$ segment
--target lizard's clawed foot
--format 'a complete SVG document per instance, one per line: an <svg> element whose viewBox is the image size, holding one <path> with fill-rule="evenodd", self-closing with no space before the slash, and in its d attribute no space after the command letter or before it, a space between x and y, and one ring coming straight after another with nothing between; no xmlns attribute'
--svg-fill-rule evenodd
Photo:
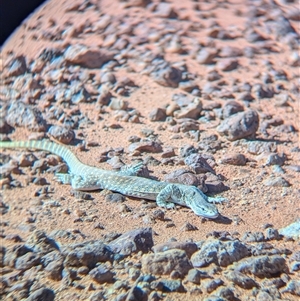
<svg viewBox="0 0 300 301"><path fill-rule="evenodd" d="M54 177L55 180L64 184L70 184L71 182L71 175L67 173L56 173Z"/></svg>
<svg viewBox="0 0 300 301"><path fill-rule="evenodd" d="M170 209L175 209L175 207L176 207L174 203L164 202L166 203L161 204L157 204L158 206L163 208Z"/></svg>
<svg viewBox="0 0 300 301"><path fill-rule="evenodd" d="M228 199L227 198L219 197L208 197L208 200L207 201L214 204L219 203L221 203L228 202Z"/></svg>

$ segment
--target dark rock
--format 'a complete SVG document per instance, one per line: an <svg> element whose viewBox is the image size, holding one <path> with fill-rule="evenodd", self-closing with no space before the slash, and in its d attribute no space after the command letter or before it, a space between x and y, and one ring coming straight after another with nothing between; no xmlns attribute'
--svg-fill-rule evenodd
<svg viewBox="0 0 300 301"><path fill-rule="evenodd" d="M248 143L248 151L249 153L257 155L263 153L268 153L272 152L276 153L277 149L276 143L272 142L256 141L251 141L249 142Z"/></svg>
<svg viewBox="0 0 300 301"><path fill-rule="evenodd" d="M246 92L242 92L238 97L238 101L239 100L247 102L251 102L255 99L254 98L250 92L244 91Z"/></svg>
<svg viewBox="0 0 300 301"><path fill-rule="evenodd" d="M192 223L186 222L185 222L181 228L180 226L180 230L183 231L195 231L199 229L194 225L190 224Z"/></svg>
<svg viewBox="0 0 300 301"><path fill-rule="evenodd" d="M265 38L257 32L255 30L251 29L249 30L245 33L245 37L246 39L249 43L253 43L263 41L265 41Z"/></svg>
<svg viewBox="0 0 300 301"><path fill-rule="evenodd" d="M109 248L114 252L121 255L126 256L140 251L144 253L150 251L153 246L152 232L152 228L141 228L139 229L133 230L123 234L121 236L109 243Z"/></svg>
<svg viewBox="0 0 300 301"><path fill-rule="evenodd" d="M256 297L256 301L273 301L274 299L272 295L266 291L261 290L257 293Z"/></svg>
<svg viewBox="0 0 300 301"><path fill-rule="evenodd" d="M223 164L235 165L239 166L243 166L245 165L247 161L246 157L242 154L235 154L237 153L232 154L230 153L223 156L220 162Z"/></svg>
<svg viewBox="0 0 300 301"><path fill-rule="evenodd" d="M68 47L65 52L64 55L66 61L71 64L78 65L88 68L99 68L106 62L107 62L113 58L114 54L108 52L103 49L101 49L94 47L88 47L84 45L80 44L75 44Z"/></svg>
<svg viewBox="0 0 300 301"><path fill-rule="evenodd" d="M15 245L11 247L10 247L5 250L4 256L3 265L6 266L14 267L16 260L20 257L27 253L32 251L32 250L24 245Z"/></svg>
<svg viewBox="0 0 300 301"><path fill-rule="evenodd" d="M257 99L269 98L273 98L275 93L274 89L271 87L259 84L255 84L252 89L253 94L255 95Z"/></svg>
<svg viewBox="0 0 300 301"><path fill-rule="evenodd" d="M49 278L53 280L58 281L62 279L63 262L62 260L60 261L51 262L46 266L45 270Z"/></svg>
<svg viewBox="0 0 300 301"><path fill-rule="evenodd" d="M190 166L195 172L196 174L210 172L214 174L215 174L215 172L204 157L200 154L192 154L187 157L186 157L184 161L186 165Z"/></svg>
<svg viewBox="0 0 300 301"><path fill-rule="evenodd" d="M284 275L281 279L280 277L271 278L267 278L265 279L261 282L261 286L265 288L270 290L270 291L276 288L277 289L281 288L286 285L286 283L282 278L284 278Z"/></svg>
<svg viewBox="0 0 300 301"><path fill-rule="evenodd" d="M109 108L112 110L116 110L114 111L121 110L126 110L128 107L128 102L123 100L124 99L116 98L112 98L109 104Z"/></svg>
<svg viewBox="0 0 300 301"><path fill-rule="evenodd" d="M45 254L50 252L59 250L59 248L55 241L51 238L46 235L44 231L39 230L35 230L31 235L26 242L26 246L31 249L35 252L41 254Z"/></svg>
<svg viewBox="0 0 300 301"><path fill-rule="evenodd" d="M159 220L164 221L165 219L165 213L164 211L160 209L157 209L153 211L152 216L154 220Z"/></svg>
<svg viewBox="0 0 300 301"><path fill-rule="evenodd" d="M14 127L12 127L7 123L5 119L1 117L0 120L0 133L3 134L7 134L11 132L12 132L13 128Z"/></svg>
<svg viewBox="0 0 300 301"><path fill-rule="evenodd" d="M109 202L116 203L123 203L125 200L126 199L124 195L117 193L109 193L109 194L105 196L105 200Z"/></svg>
<svg viewBox="0 0 300 301"><path fill-rule="evenodd" d="M15 263L15 268L21 270L27 270L34 266L36 266L40 264L41 259L39 255L30 251L22 256L18 257Z"/></svg>
<svg viewBox="0 0 300 301"><path fill-rule="evenodd" d="M151 0L129 0L128 2L127 0L125 4L124 2L124 6L127 7L146 7L150 2L151 4Z"/></svg>
<svg viewBox="0 0 300 301"><path fill-rule="evenodd" d="M166 110L161 108L156 108L150 112L149 117L151 121L165 121L166 117Z"/></svg>
<svg viewBox="0 0 300 301"><path fill-rule="evenodd" d="M147 254L142 257L142 268L145 272L150 273L156 275L168 275L175 270L178 274L182 277L188 273L192 266L185 251L176 249L172 249L164 252L160 252L153 254Z"/></svg>
<svg viewBox="0 0 300 301"><path fill-rule="evenodd" d="M180 156L184 158L187 157L192 154L197 153L197 149L194 146L190 145L185 145L179 149L179 152Z"/></svg>
<svg viewBox="0 0 300 301"><path fill-rule="evenodd" d="M297 220L297 221L289 225L284 228L281 228L279 231L280 234L288 238L292 238L296 240L299 240L300 238L300 220ZM300 262L300 257L299 260Z"/></svg>
<svg viewBox="0 0 300 301"><path fill-rule="evenodd" d="M68 144L75 138L75 134L72 129L67 129L64 127L56 125L49 127L48 134L51 136L55 139L64 144Z"/></svg>
<svg viewBox="0 0 300 301"><path fill-rule="evenodd" d="M128 292L128 294L126 298L126 301L146 301L148 300L146 292L145 292L138 286L133 286Z"/></svg>
<svg viewBox="0 0 300 301"><path fill-rule="evenodd" d="M167 243L163 243L155 245L152 249L153 249L154 253L163 252L168 251L166 250L177 249L184 250L189 258L191 257L193 253L195 253L198 249L196 244L192 242L165 242Z"/></svg>
<svg viewBox="0 0 300 301"><path fill-rule="evenodd" d="M140 269L133 267L131 268L130 268L128 272L129 278L130 280L134 281L138 279L141 273Z"/></svg>
<svg viewBox="0 0 300 301"><path fill-rule="evenodd" d="M218 69L226 72L231 71L237 68L238 66L239 65L237 60L229 58L230 59L223 59L218 61L216 67Z"/></svg>
<svg viewBox="0 0 300 301"><path fill-rule="evenodd" d="M225 267L249 255L248 247L244 244L237 240L234 241L222 242L216 239L208 240L202 245L200 250L194 253L191 258L191 261L194 267L204 267L209 265L214 262L217 265Z"/></svg>
<svg viewBox="0 0 300 301"><path fill-rule="evenodd" d="M244 111L244 107L239 103L235 101L227 101L222 110L222 115L223 119L225 119L236 113Z"/></svg>
<svg viewBox="0 0 300 301"><path fill-rule="evenodd" d="M96 292L91 295L89 299L89 301L102 301L106 299L103 291L98 291L100 292ZM125 300L125 298L126 296L122 299L119 300L122 301L120 300ZM116 301L120 299L116 299L115 299Z"/></svg>
<svg viewBox="0 0 300 301"><path fill-rule="evenodd" d="M286 260L282 257L278 255L270 256L266 256L265 255L261 256L253 257L249 258L245 258L239 261L235 266L235 270L244 273L250 273L260 278L269 277L273 277L284 272L287 268L286 264Z"/></svg>
<svg viewBox="0 0 300 301"><path fill-rule="evenodd" d="M106 83L115 84L117 80L116 79L116 75L115 77L114 73L110 72L103 72L105 73L101 74L101 80L100 78L101 84L102 84Z"/></svg>
<svg viewBox="0 0 300 301"><path fill-rule="evenodd" d="M289 187L290 185L290 183L282 177L278 176L270 175L270 177L263 181L263 183L265 186L276 187Z"/></svg>
<svg viewBox="0 0 300 301"><path fill-rule="evenodd" d="M217 289L218 287L224 284L223 280L219 279L215 279L211 280L205 280L200 284L202 284L201 287L203 287L204 290L208 293L210 293Z"/></svg>
<svg viewBox="0 0 300 301"><path fill-rule="evenodd" d="M174 183L181 183L181 184L197 186L200 184L199 181L199 180L196 175L192 173L188 170L184 169L178 169L171 173L166 175L163 179L167 182Z"/></svg>
<svg viewBox="0 0 300 301"><path fill-rule="evenodd" d="M163 153L161 155L162 158L170 158L175 156L175 153L174 148L170 147L168 148L163 149Z"/></svg>
<svg viewBox="0 0 300 301"><path fill-rule="evenodd" d="M290 265L290 270L294 272L300 271L300 262L292 262Z"/></svg>
<svg viewBox="0 0 300 301"><path fill-rule="evenodd" d="M151 284L151 288L157 290L164 292L185 292L185 290L180 280L173 280L163 279L159 281L153 281Z"/></svg>
<svg viewBox="0 0 300 301"><path fill-rule="evenodd" d="M247 242L261 242L265 241L265 238L263 233L261 232L253 232L255 233L249 232L245 232L241 240Z"/></svg>
<svg viewBox="0 0 300 301"><path fill-rule="evenodd" d="M63 282L65 284L69 286L71 286L73 281L77 279L77 271L74 269L68 268L64 268L62 272Z"/></svg>
<svg viewBox="0 0 300 301"><path fill-rule="evenodd" d="M136 151L143 152L148 152L155 153L162 152L162 147L158 142L152 141L142 141L140 142L136 142L129 145L128 151L131 153Z"/></svg>
<svg viewBox="0 0 300 301"><path fill-rule="evenodd" d="M34 172L39 174L46 170L47 170L48 166L48 160L45 158L41 158L43 159L36 160L33 165L33 170Z"/></svg>
<svg viewBox="0 0 300 301"><path fill-rule="evenodd" d="M41 288L31 293L29 297L25 300L28 301L54 301L55 297L55 294L53 290L48 288Z"/></svg>
<svg viewBox="0 0 300 301"><path fill-rule="evenodd" d="M282 15L275 19L277 20L273 22L272 27L271 27L274 32L277 39L283 38L292 33L292 34L296 34L296 33L295 29L291 26L290 21Z"/></svg>
<svg viewBox="0 0 300 301"><path fill-rule="evenodd" d="M285 288L280 292L283 293L291 293L291 294L296 296L300 296L300 281L298 280L290 280L287 284Z"/></svg>
<svg viewBox="0 0 300 301"><path fill-rule="evenodd" d="M199 150L202 150L207 153L208 152L214 153L222 148L222 144L221 141L218 140L218 136L217 135L213 135L203 136L201 134L201 138L199 144L198 143Z"/></svg>
<svg viewBox="0 0 300 301"><path fill-rule="evenodd" d="M292 9L288 10L287 15L287 19L289 20L296 21L300 21L300 12L299 10L295 8L290 8Z"/></svg>
<svg viewBox="0 0 300 301"><path fill-rule="evenodd" d="M191 131L198 131L199 129L199 124L194 121L188 121L184 122L176 126L178 127L180 132L185 133Z"/></svg>
<svg viewBox="0 0 300 301"><path fill-rule="evenodd" d="M285 154L282 154L272 153L268 155L267 159L265 164L268 166L272 165L276 165L283 166L287 158Z"/></svg>
<svg viewBox="0 0 300 301"><path fill-rule="evenodd" d="M233 141L250 136L255 134L258 128L259 124L259 118L257 112L250 109L249 111L237 113L226 119L218 126L217 130L219 134L226 137L229 141Z"/></svg>
<svg viewBox="0 0 300 301"><path fill-rule="evenodd" d="M156 65L154 70L151 74L152 78L153 77L154 81L163 86L167 87L171 87L175 88L178 87L179 82L182 80L182 72L181 70L171 66L170 66L167 62L163 61Z"/></svg>
<svg viewBox="0 0 300 301"><path fill-rule="evenodd" d="M180 119L184 118L197 119L201 116L200 115L202 109L202 105L201 101L197 98L194 98L193 102L177 111L174 112L174 117Z"/></svg>
<svg viewBox="0 0 300 301"><path fill-rule="evenodd" d="M277 229L269 228L266 229L266 235L265 233L266 240L280 240L281 237Z"/></svg>
<svg viewBox="0 0 300 301"><path fill-rule="evenodd" d="M61 273L59 274L59 265L62 265L64 259L59 251L53 251L51 252L46 254L41 258L41 262L44 267L45 267L45 272L46 270L49 274L49 277L54 280L60 280ZM51 277L53 274L53 278ZM60 278L60 279L56 279L56 278Z"/></svg>
<svg viewBox="0 0 300 301"><path fill-rule="evenodd" d="M181 82L180 82L178 87L182 90L192 94L196 96L201 96L201 93L199 88L197 84L193 81L183 81Z"/></svg>
<svg viewBox="0 0 300 301"><path fill-rule="evenodd" d="M227 279L231 281L235 284L242 288L247 289L251 289L254 287L258 287L258 284L251 278L247 276L240 272L236 271L229 271L224 274Z"/></svg>
<svg viewBox="0 0 300 301"><path fill-rule="evenodd" d="M227 301L237 301L237 299L234 294L234 288L230 289L232 288L226 287L221 287L214 293L218 296L225 299Z"/></svg>
<svg viewBox="0 0 300 301"><path fill-rule="evenodd" d="M208 73L206 76L207 81L211 82L212 81L216 81L222 78L222 76L217 72L219 71L213 70L209 72Z"/></svg>
<svg viewBox="0 0 300 301"><path fill-rule="evenodd" d="M33 166L34 162L38 159L32 154L27 154L23 153L21 154L17 157L18 163L20 167L26 167Z"/></svg>
<svg viewBox="0 0 300 301"><path fill-rule="evenodd" d="M212 194L220 193L229 189L229 187L224 184L224 183L219 180L211 180L213 181L208 180L204 182L207 189L207 193L208 192Z"/></svg>
<svg viewBox="0 0 300 301"><path fill-rule="evenodd" d="M97 97L97 104L104 105L108 105L110 103L112 96L112 95L109 88L104 84L105 85L100 85L102 86L98 89L99 91L99 95Z"/></svg>
<svg viewBox="0 0 300 301"><path fill-rule="evenodd" d="M93 269L98 262L102 262L111 261L113 254L109 247L100 241L87 241L87 242L75 244L64 247L61 251L64 257L65 257L64 264L65 267L75 267L86 266Z"/></svg>
<svg viewBox="0 0 300 301"><path fill-rule="evenodd" d="M46 185L50 185L49 184L46 179L47 178L39 177L35 177L32 182L33 183L36 185L42 186Z"/></svg>
<svg viewBox="0 0 300 301"><path fill-rule="evenodd" d="M19 299L27 298L31 287L32 286L34 281L32 280L22 280L24 281L19 281L15 284L9 288L9 292L12 292L15 299ZM8 298L9 300L9 297Z"/></svg>
<svg viewBox="0 0 300 301"><path fill-rule="evenodd" d="M103 264L99 264L99 265L90 271L89 274L94 281L101 284L109 282L112 282L113 278L115 274L107 267Z"/></svg>
<svg viewBox="0 0 300 301"><path fill-rule="evenodd" d="M228 46L223 46L220 51L219 56L224 57L231 57L235 58L236 57L244 55L242 49L235 47L227 45Z"/></svg>
<svg viewBox="0 0 300 301"><path fill-rule="evenodd" d="M15 127L23 127L28 129L32 131L42 132L46 130L46 122L43 118L41 113L36 107L32 107L23 103L24 102L18 101L12 101L8 109L6 117L6 121L10 126Z"/></svg>
<svg viewBox="0 0 300 301"><path fill-rule="evenodd" d="M196 58L198 63L203 64L211 64L215 63L215 59L218 53L217 51L205 48L202 48Z"/></svg>
<svg viewBox="0 0 300 301"><path fill-rule="evenodd" d="M190 269L186 278L189 282L191 282L195 284L200 284L200 279L202 278L202 274L201 271L200 271L196 269Z"/></svg>
<svg viewBox="0 0 300 301"><path fill-rule="evenodd" d="M19 76L25 73L27 70L26 58L22 55L19 56L14 58L9 62L7 66L8 68L8 76Z"/></svg>
<svg viewBox="0 0 300 301"><path fill-rule="evenodd" d="M151 301L160 301L162 299L160 295L160 294L155 291L152 291L149 295L148 300Z"/></svg>
<svg viewBox="0 0 300 301"><path fill-rule="evenodd" d="M22 239L19 235L15 234L9 234L5 236L5 240L16 242L22 242Z"/></svg>
<svg viewBox="0 0 300 301"><path fill-rule="evenodd" d="M156 15L163 18L175 18L177 17L177 13L174 10L171 3L159 2L156 7L155 14Z"/></svg>
<svg viewBox="0 0 300 301"><path fill-rule="evenodd" d="M11 161L1 166L1 175L10 176L8 175L14 174L18 174L18 175L22 174L22 171L19 169L18 164L16 161Z"/></svg>

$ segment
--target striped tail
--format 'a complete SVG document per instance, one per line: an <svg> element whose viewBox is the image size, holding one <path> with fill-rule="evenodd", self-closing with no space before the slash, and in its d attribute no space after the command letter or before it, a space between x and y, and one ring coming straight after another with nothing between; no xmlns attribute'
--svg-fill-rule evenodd
<svg viewBox="0 0 300 301"><path fill-rule="evenodd" d="M52 153L59 156L66 162L70 169L74 171L74 169L81 167L81 165L83 165L75 155L66 147L56 143L46 140L40 140L42 141L35 140L32 140L28 141L0 141L0 148L16 148L35 149L44 150Z"/></svg>

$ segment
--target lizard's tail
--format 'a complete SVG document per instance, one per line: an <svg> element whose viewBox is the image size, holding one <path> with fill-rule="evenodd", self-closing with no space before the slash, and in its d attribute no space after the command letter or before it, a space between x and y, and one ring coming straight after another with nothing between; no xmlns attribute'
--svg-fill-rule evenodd
<svg viewBox="0 0 300 301"><path fill-rule="evenodd" d="M68 165L71 170L72 168L73 167L78 167L82 164L76 156L66 147L62 145L46 140L40 140L42 141L34 140L30 140L28 141L0 141L0 148L16 148L35 149L44 150L52 153L61 157Z"/></svg>

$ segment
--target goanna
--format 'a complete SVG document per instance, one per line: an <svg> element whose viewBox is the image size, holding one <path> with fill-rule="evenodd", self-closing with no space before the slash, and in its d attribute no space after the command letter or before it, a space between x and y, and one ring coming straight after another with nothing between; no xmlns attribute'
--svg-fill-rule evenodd
<svg viewBox="0 0 300 301"><path fill-rule="evenodd" d="M56 143L46 140L37 141L34 140L30 141L0 141L0 148L19 148L44 150L60 156L67 164L69 168L69 173L57 173L55 176L57 180L65 184L71 184L73 189L83 191L89 191L101 189L106 189L117 192L128 196L156 201L157 205L169 209L174 208L176 204L188 207L192 209L196 215L213 219L219 216L219 212L213 203L218 202L227 201L223 198L212 198L205 195L201 190L194 186L157 181L137 176L138 171L142 168L142 163L132 166L127 166L123 168L118 172L110 171L101 169L84 164L66 147Z"/></svg>

